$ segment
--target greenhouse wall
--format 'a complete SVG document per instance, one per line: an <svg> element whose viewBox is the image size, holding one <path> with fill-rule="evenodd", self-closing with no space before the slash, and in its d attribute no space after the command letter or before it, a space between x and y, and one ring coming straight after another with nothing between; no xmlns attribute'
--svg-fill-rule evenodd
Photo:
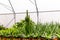
<svg viewBox="0 0 60 40"><path fill-rule="evenodd" d="M37 0L36 3L37 1L38 11L47 11L53 10L57 11L56 10L59 12L45 12L41 13L41 12L39 14L39 21L43 23L49 22L53 22L51 21L55 22L59 22L60 24L60 15L59 17L60 13L59 11L60 9L60 5L59 7L60 3L59 0L52 0L54 1L50 0ZM19 13L22 12L26 12L27 9L29 12L34 12L32 11L36 12L36 10L34 0L28 1L30 0L11 0L11 2L16 13L20 12L18 13L20 14L16 14L16 22L20 21L20 20L24 19L25 15L25 13L21 14ZM9 22L13 19L14 15L10 13L14 13L10 10L12 10L10 5L8 1L9 0L1 0L0 3L0 26L2 24L7 27L11 27L14 23L14 19L10 24ZM37 13L29 13L32 20L36 23L37 23ZM2 15L3 14L5 15ZM7 14L9 15L6 15Z"/></svg>
<svg viewBox="0 0 60 40"><path fill-rule="evenodd" d="M48 13L39 13L39 22L41 22L41 23L46 23L46 22L49 22L50 23L50 22L57 22L60 23L60 13L59 12L52 12L50 13L48 12ZM2 23L4 26L6 26L6 27L11 27L14 24L14 20L13 17L14 17L12 13L11 15L0 15L0 26ZM26 13L23 14L16 14L16 22L17 22L24 19L25 18ZM37 23L37 16L36 13L29 13L29 14L32 20L33 20L35 23ZM13 20L12 19L13 19ZM12 21L11 20L12 20ZM11 22L10 21L11 21ZM10 22L10 23L9 23Z"/></svg>

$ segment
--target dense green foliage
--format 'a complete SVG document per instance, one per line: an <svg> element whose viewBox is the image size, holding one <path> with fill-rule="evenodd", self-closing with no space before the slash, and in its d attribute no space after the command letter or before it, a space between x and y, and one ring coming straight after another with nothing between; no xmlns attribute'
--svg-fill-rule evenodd
<svg viewBox="0 0 60 40"><path fill-rule="evenodd" d="M14 24L12 28L9 28L5 30L1 30L0 33L1 36L5 36L6 37L10 36L17 37L31 37L32 35L32 38L35 32L36 26L36 25L30 18L28 14L28 10L26 14L25 20L21 20L21 21ZM4 35L4 33L5 33L5 34Z"/></svg>
<svg viewBox="0 0 60 40"><path fill-rule="evenodd" d="M14 24L12 28L8 28L8 29L6 29L3 26L0 26L0 36L3 36L3 37L9 37L12 36L12 37L24 37L24 38L27 38L27 37L46 37L47 38L59 37L60 38L60 24L59 23L53 23L53 22L52 23L45 23L44 25L43 23L36 24L30 19L30 16L28 15L28 11L27 11L26 17L25 17L25 20L21 20L21 21ZM4 29L5 29L5 30Z"/></svg>

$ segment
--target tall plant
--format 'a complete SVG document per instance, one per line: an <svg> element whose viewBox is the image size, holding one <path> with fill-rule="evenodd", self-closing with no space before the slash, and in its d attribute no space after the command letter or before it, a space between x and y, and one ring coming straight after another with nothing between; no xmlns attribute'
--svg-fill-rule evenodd
<svg viewBox="0 0 60 40"><path fill-rule="evenodd" d="M26 25L25 24L26 35L31 34L34 32L35 23L31 20L29 15L28 14L28 10L27 10L25 19Z"/></svg>

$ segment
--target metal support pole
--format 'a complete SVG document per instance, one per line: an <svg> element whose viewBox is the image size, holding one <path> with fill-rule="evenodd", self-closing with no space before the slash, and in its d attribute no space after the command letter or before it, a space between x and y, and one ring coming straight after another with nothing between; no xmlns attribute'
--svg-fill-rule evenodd
<svg viewBox="0 0 60 40"><path fill-rule="evenodd" d="M10 0L8 0L11 6L12 10L12 11L14 14L14 23L16 23L16 15L13 7Z"/></svg>
<svg viewBox="0 0 60 40"><path fill-rule="evenodd" d="M36 0L34 0L36 9L37 15L37 25L39 22L39 14L37 5Z"/></svg>

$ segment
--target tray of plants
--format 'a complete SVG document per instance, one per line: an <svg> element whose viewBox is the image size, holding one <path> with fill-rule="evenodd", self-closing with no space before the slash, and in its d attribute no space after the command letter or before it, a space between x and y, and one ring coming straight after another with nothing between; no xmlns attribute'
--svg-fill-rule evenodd
<svg viewBox="0 0 60 40"><path fill-rule="evenodd" d="M29 15L28 14L28 10L27 10L25 19L20 21L21 22L15 22L17 23L13 24L12 28L6 28L2 26L0 26L0 40L60 40L60 24L58 23L52 23L54 22L48 23L43 23L45 24L42 23L36 24L31 20Z"/></svg>

